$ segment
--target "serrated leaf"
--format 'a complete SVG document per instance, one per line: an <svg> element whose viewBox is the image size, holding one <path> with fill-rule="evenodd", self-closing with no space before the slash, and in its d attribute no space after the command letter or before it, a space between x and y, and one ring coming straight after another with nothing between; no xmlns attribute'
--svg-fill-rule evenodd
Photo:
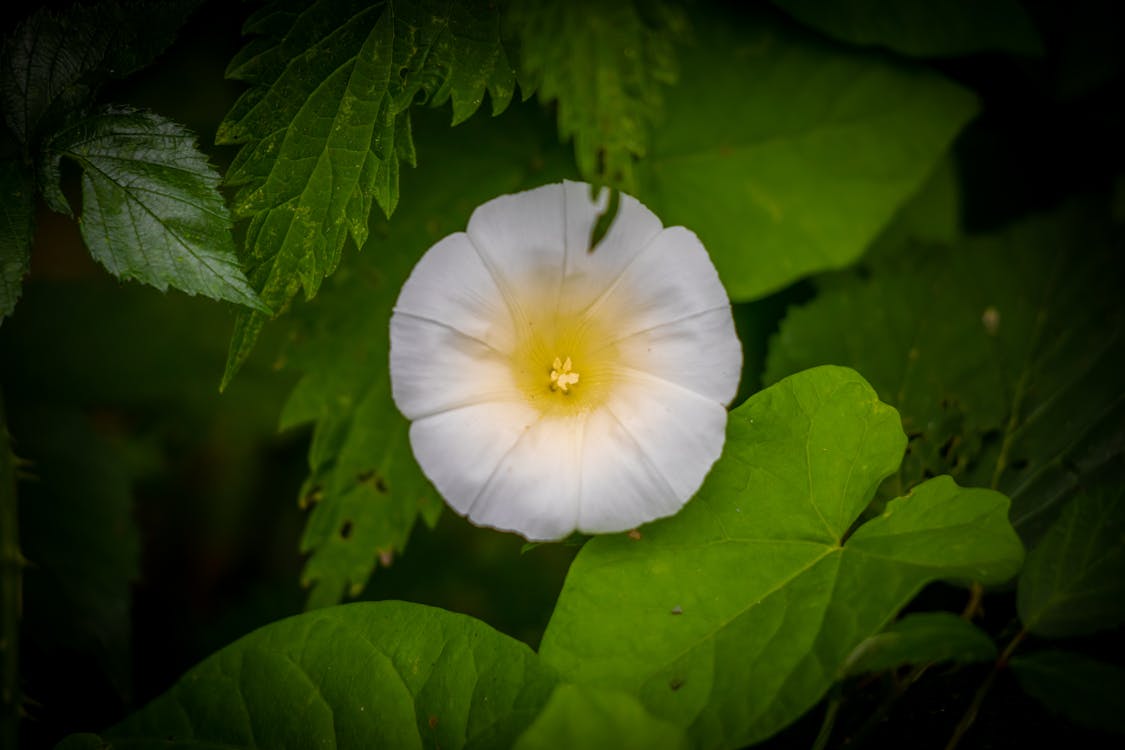
<svg viewBox="0 0 1125 750"><path fill-rule="evenodd" d="M967 620L947 612L926 612L910 614L893 623L881 632L862 641L849 655L843 668L844 674L853 675L890 669L906 665L950 661L965 663L996 659L997 649L989 636Z"/></svg>
<svg viewBox="0 0 1125 750"><path fill-rule="evenodd" d="M972 94L925 68L890 62L885 56L864 53L824 42L756 10L741 16L701 18L695 35L701 42L681 56L681 80L668 94L665 121L654 133L649 157L638 164L639 197L668 224L683 224L697 233L709 251L732 300L749 301L779 289L808 274L844 266L856 260L902 204L920 187L959 130L977 111Z"/></svg>
<svg viewBox="0 0 1125 750"><path fill-rule="evenodd" d="M1039 536L1077 484L1100 467L1120 460L1125 443L1125 392L1119 375L1125 368L1125 340L1121 333L1125 311L1115 287L1122 261L1107 243L1100 215L1078 209L1034 218L995 235L970 239L951 249L924 254L907 245L897 260L886 257L865 280L857 274L838 280L805 307L790 311L771 345L764 381L768 383L807 367L827 362L852 366L868 377L882 398L899 409L911 440L907 457L886 493L893 494L928 475L948 472L965 484L994 487L1012 498L1012 523L1029 544Z"/></svg>
<svg viewBox="0 0 1125 750"><path fill-rule="evenodd" d="M295 313L298 325L296 342L286 355L288 366L303 374L281 415L283 427L314 421L315 430L309 458L311 472L302 494L313 507L300 548L310 555L302 578L310 586L309 607L325 606L359 594L378 565L385 565L403 550L418 516L432 526L444 505L425 479L411 453L405 421L391 400L388 373L389 324L393 303L412 268L428 247L445 235L464 228L474 207L491 198L564 176L565 155L535 109L523 105L506 114L501 128L475 120L451 131L435 114L419 117L427 162L404 178L409 190L393 220L373 226L383 248L380 253L353 256L329 282L331 290Z"/></svg>
<svg viewBox="0 0 1125 750"><path fill-rule="evenodd" d="M541 656L567 680L625 692L638 698L649 712L684 728L695 746L740 747L769 737L814 705L837 678L857 644L878 632L923 585L932 580L965 577L996 583L1013 576L1022 561L1022 546L1006 519L1008 500L993 491L959 488L948 476L923 483L848 536L848 531L881 482L899 463L905 441L896 411L878 401L872 388L851 370L824 366L795 375L755 395L730 415L724 453L695 498L675 517L640 528L640 540L623 535L595 537L574 561L541 646Z"/></svg>
<svg viewBox="0 0 1125 750"><path fill-rule="evenodd" d="M306 298L315 296L323 279L335 270L348 235L359 248L365 244L373 201L389 216L398 202L399 162L415 163L408 108L414 103L440 104L452 99L455 124L475 113L488 90L495 114L505 109L514 89L513 75L500 41L497 8L485 0L461 3L323 0L310 4L275 0L249 19L244 31L258 35L232 62L227 74L253 86L234 105L216 134L218 143L243 144L227 176L227 182L240 188L234 205L235 216L250 220L246 242L252 283L270 308L280 312L302 289ZM229 382L248 354L267 318L257 313L244 313L236 326L223 385Z"/></svg>
<svg viewBox="0 0 1125 750"><path fill-rule="evenodd" d="M1022 688L1046 706L1079 724L1100 730L1125 734L1125 669L1078 654L1062 651L1042 651L1012 659L1010 665Z"/></svg>
<svg viewBox="0 0 1125 750"><path fill-rule="evenodd" d="M1026 56L1042 55L1042 48L1035 27L1018 0L979 0L969 3L958 0L930 0L926 2L896 2L892 0L838 0L828 3L811 0L772 0L775 4L800 21L828 35L853 44L882 46L906 55L922 57L953 57L993 51Z"/></svg>
<svg viewBox="0 0 1125 750"><path fill-rule="evenodd" d="M12 312L21 294L24 276L28 273L30 266L30 251L34 228L34 197L32 185L17 162L0 162L0 323Z"/></svg>
<svg viewBox="0 0 1125 750"><path fill-rule="evenodd" d="M337 748L508 747L546 703L555 679L528 647L467 616L405 602L355 603L294 617L263 627L210 657L188 672L166 693L106 733L102 745L91 735L74 736L59 747L142 748L146 747L215 748L333 747Z"/></svg>
<svg viewBox="0 0 1125 750"><path fill-rule="evenodd" d="M81 167L83 204L79 227L92 256L117 277L135 279L164 291L170 286L185 292L230 301L259 310L267 310L248 284L235 254L227 209L218 188L218 176L196 145L194 135L179 125L152 113L120 108L108 108L57 133L48 144L46 161L51 164L57 185L58 161L65 156Z"/></svg>
<svg viewBox="0 0 1125 750"><path fill-rule="evenodd" d="M677 71L675 46L686 32L686 21L673 6L659 1L638 3L631 0L609 3L593 0L562 3L520 0L509 5L505 21L519 42L519 82L526 98L536 91L543 105L557 104L559 133L563 141L573 140L580 174L595 184L607 184L635 193L634 161L647 155L650 131L661 115L664 87L676 81Z"/></svg>
<svg viewBox="0 0 1125 750"><path fill-rule="evenodd" d="M626 694L567 684L557 686L542 712L515 743L515 750L554 750L558 748L616 748L620 750L686 750L689 746L681 728L651 716L636 700Z"/></svg>
<svg viewBox="0 0 1125 750"><path fill-rule="evenodd" d="M107 78L124 76L146 65L170 44L186 17L200 4L201 0L104 0L91 3L72 3L60 12L41 6L19 23L5 42L0 61L0 94L6 123L30 152L42 130L69 118L89 101L97 85Z"/></svg>
<svg viewBox="0 0 1125 750"><path fill-rule="evenodd" d="M1021 621L1028 631L1045 637L1061 637L1083 635L1117 625L1125 620L1125 492L1119 478L1078 493L1067 504L1036 547L1030 553L1019 582L1017 603Z"/></svg>

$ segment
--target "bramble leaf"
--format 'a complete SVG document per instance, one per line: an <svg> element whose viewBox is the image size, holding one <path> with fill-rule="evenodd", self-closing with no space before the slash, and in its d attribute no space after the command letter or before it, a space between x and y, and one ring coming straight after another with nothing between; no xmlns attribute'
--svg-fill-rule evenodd
<svg viewBox="0 0 1125 750"><path fill-rule="evenodd" d="M1057 637L1084 635L1125 622L1125 494L1119 479L1078 492L1067 504L1036 547L1030 552L1019 582L1017 603L1021 621L1028 631L1042 636Z"/></svg>
<svg viewBox="0 0 1125 750"><path fill-rule="evenodd" d="M920 57L949 57L996 51L1026 56L1042 55L1042 48L1036 30L1025 10L1017 0L976 0L968 4L962 0L933 0L907 3L884 0L839 0L829 3L812 0L772 0L775 4L800 21L828 35L852 44L882 46L903 54Z"/></svg>
<svg viewBox="0 0 1125 750"><path fill-rule="evenodd" d="M136 279L163 291L171 286L183 291L266 310L244 277L235 254L227 209L218 188L218 175L196 147L194 135L179 125L152 113L120 108L108 108L56 133L47 144L47 172L58 200L65 201L57 187L60 158L66 157L82 168L82 235L92 255L116 277Z"/></svg>
<svg viewBox="0 0 1125 750"><path fill-rule="evenodd" d="M654 132L648 158L637 164L638 197L670 225L681 224L694 230L707 248L733 301L742 302L765 296L810 273L843 267L856 260L898 209L922 184L955 136L976 111L974 95L923 67L895 63L882 56L828 43L757 9L738 15L699 17L696 32L699 44L681 54L679 83L668 92L665 121Z"/></svg>
<svg viewBox="0 0 1125 750"><path fill-rule="evenodd" d="M30 249L34 230L33 189L18 163L10 161L0 162L0 323L12 312L20 296L24 277L30 268Z"/></svg>
<svg viewBox="0 0 1125 750"><path fill-rule="evenodd" d="M905 441L896 411L878 401L873 390L855 372L832 366L801 372L753 396L729 416L725 450L698 494L677 516L642 527L638 539L626 534L596 537L586 545L574 561L542 643L541 655L565 680L625 692L639 699L650 713L684 728L695 747L741 747L771 736L816 703L843 671L854 648L881 629L928 581L967 577L998 584L1016 574L1022 560L1023 548L1007 520L1007 498L989 490L960 488L948 477L934 478L888 504L884 513L848 533L880 483L900 462Z"/></svg>
<svg viewBox="0 0 1125 750"><path fill-rule="evenodd" d="M250 17L243 31L258 36L230 62L228 76L252 84L228 113L215 138L218 143L243 145L225 179L239 188L234 207L235 218L250 220L245 243L251 282L271 309L281 312L302 289L307 300L315 296L323 279L336 270L347 236L359 247L365 245L373 202L389 217L398 203L399 162L415 163L409 109L412 104L452 102L455 125L475 112L487 91L492 98L494 115L506 108L514 89L514 76L500 41L498 11L486 0L458 3L328 0L311 3L275 0ZM246 312L237 321L223 384L228 384L248 354L268 316Z"/></svg>
<svg viewBox="0 0 1125 750"><path fill-rule="evenodd" d="M528 647L467 616L407 602L356 603L297 616L263 627L216 653L185 674L169 691L100 737L75 734L58 746L63 749L163 747L200 748L333 747L337 748L508 747L544 706L556 679Z"/></svg>
<svg viewBox="0 0 1125 750"><path fill-rule="evenodd" d="M386 565L403 549L419 515L432 527L444 504L422 474L410 451L407 423L391 400L388 370L389 323L394 301L415 263L427 249L444 235L464 229L473 208L491 198L566 176L566 156L535 107L518 106L504 116L504 129L477 119L451 131L436 113L419 113L418 122L426 163L403 177L408 190L393 219L372 224L382 248L380 253L353 255L328 282L331 291L293 312L297 328L295 343L285 355L286 365L302 375L282 414L282 427L313 421L315 428L303 496L312 508L300 549L309 555L303 575L304 584L311 587L308 607L336 604L346 595L357 596L378 564Z"/></svg>
<svg viewBox="0 0 1125 750"><path fill-rule="evenodd" d="M1115 289L1122 262L1106 239L1103 217L1077 209L1023 222L995 235L966 240L947 251L929 253L910 245L872 266L869 279L854 273L834 280L814 301L789 313L772 343L763 382L769 383L810 366L829 362L854 367L868 377L882 398L900 410L910 441L907 456L886 494L891 495L931 474L949 473L967 485L992 486L1012 499L1012 522L1028 544L1038 537L1084 477L1121 458L1125 440L1125 392L1119 375L1125 368L1125 337L1121 334L1125 307Z"/></svg>
<svg viewBox="0 0 1125 750"><path fill-rule="evenodd" d="M663 88L676 80L675 44L686 32L686 20L671 5L660 2L605 2L590 0L563 3L517 0L507 9L506 22L519 42L519 82L525 98L536 92L544 106L557 102L559 135L565 141L573 139L580 174L595 184L608 184L633 193L635 189L634 161L647 155L650 131L657 122L663 105Z"/></svg>

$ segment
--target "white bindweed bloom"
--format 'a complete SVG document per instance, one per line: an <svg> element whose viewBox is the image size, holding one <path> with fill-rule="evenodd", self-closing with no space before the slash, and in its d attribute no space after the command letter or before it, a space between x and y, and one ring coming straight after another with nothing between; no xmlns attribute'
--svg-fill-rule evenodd
<svg viewBox="0 0 1125 750"><path fill-rule="evenodd" d="M401 290L391 321L390 369L394 401L411 422L410 443L423 471L453 508L476 524L517 532L532 540L559 539L576 530L591 533L622 531L677 512L696 491L723 448L728 404L735 394L743 361L728 298L704 247L693 233L681 227L664 228L658 217L632 197L621 195L618 211L603 239L591 250L593 226L606 207L606 191L593 202L588 184L565 182L493 199L474 210L466 231L447 236L426 252Z"/></svg>

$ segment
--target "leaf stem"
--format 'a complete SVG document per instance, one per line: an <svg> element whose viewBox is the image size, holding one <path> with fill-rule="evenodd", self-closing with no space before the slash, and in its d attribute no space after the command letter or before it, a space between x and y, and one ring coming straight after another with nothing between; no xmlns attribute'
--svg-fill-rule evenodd
<svg viewBox="0 0 1125 750"><path fill-rule="evenodd" d="M812 746L812 750L825 750L831 737L837 715L841 706L842 701L842 697L838 688L833 691L833 692L826 709L825 715L818 733Z"/></svg>
<svg viewBox="0 0 1125 750"><path fill-rule="evenodd" d="M21 700L19 689L19 629L22 606L22 570L24 562L19 546L18 509L17 505L15 463L10 444L3 399L0 394L0 746L14 748L18 746L18 740Z"/></svg>
<svg viewBox="0 0 1125 750"><path fill-rule="evenodd" d="M944 750L955 750L963 737L973 724L987 695L991 689L997 677L1007 666L1013 653L1027 634L1026 627L1022 629L1014 636L994 663L993 667L985 680L978 688L971 703L962 716Z"/></svg>

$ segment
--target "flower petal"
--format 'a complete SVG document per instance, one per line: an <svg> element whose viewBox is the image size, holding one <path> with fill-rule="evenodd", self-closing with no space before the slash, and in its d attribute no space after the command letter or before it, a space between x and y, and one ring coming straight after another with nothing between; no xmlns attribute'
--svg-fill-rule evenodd
<svg viewBox="0 0 1125 750"><path fill-rule="evenodd" d="M621 194L617 212L606 234L592 251L568 254L568 261L566 295L568 309L577 312L584 310L609 289L633 260L642 253L663 228L659 218L632 196Z"/></svg>
<svg viewBox="0 0 1125 750"><path fill-rule="evenodd" d="M428 250L412 271L401 291L395 307L396 311L445 324L505 353L511 352L514 339L513 325L501 292L466 234L461 232L445 237Z"/></svg>
<svg viewBox="0 0 1125 750"><path fill-rule="evenodd" d="M586 427L581 474L581 491L577 528L584 533L607 533L628 530L648 521L673 514L678 511L684 502L642 451L640 445L618 420L608 410L598 410L590 415Z"/></svg>
<svg viewBox="0 0 1125 750"><path fill-rule="evenodd" d="M675 322L715 309L729 309L729 300L706 250L695 234L682 227L670 227L665 229L651 241L643 253L630 263L598 305L605 305L619 322L617 328L619 340L638 332Z"/></svg>
<svg viewBox="0 0 1125 750"><path fill-rule="evenodd" d="M449 325L397 310L391 319L390 366L393 399L401 412L409 419L413 420L443 411L473 404L494 401L510 401L517 397L509 358L495 349Z"/></svg>
<svg viewBox="0 0 1125 750"><path fill-rule="evenodd" d="M411 447L424 473L451 507L461 515L466 515L502 460L531 425L539 419L538 413L521 402L479 404L438 413L413 421L410 430Z"/></svg>
<svg viewBox="0 0 1125 750"><path fill-rule="evenodd" d="M736 394L742 365L742 351L729 306L711 310L670 323L639 331L620 340L616 344L620 360L630 368L643 371L692 391L721 404L728 404Z"/></svg>
<svg viewBox="0 0 1125 750"><path fill-rule="evenodd" d="M475 523L503 530L516 531L531 540L554 540L563 538L575 530L578 516L582 446L585 418L581 416L562 418L544 418L528 427L501 460L468 512L469 519Z"/></svg>
<svg viewBox="0 0 1125 750"><path fill-rule="evenodd" d="M727 413L722 405L694 392L661 379L638 372L614 392L606 407L633 438L650 465L656 467L683 504L697 491L707 473L720 455L724 443Z"/></svg>
<svg viewBox="0 0 1125 750"><path fill-rule="evenodd" d="M591 234L598 217L605 211L607 194L603 191L596 202L589 198L589 184L564 182L496 198L478 207L469 220L467 234L511 303L518 302L529 296L525 303L541 304L540 296L545 289L557 296L568 264L567 257L581 257L587 254ZM520 293L529 289L534 290L530 295Z"/></svg>

